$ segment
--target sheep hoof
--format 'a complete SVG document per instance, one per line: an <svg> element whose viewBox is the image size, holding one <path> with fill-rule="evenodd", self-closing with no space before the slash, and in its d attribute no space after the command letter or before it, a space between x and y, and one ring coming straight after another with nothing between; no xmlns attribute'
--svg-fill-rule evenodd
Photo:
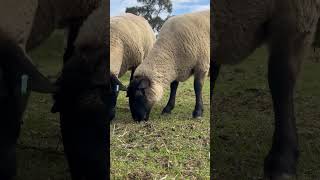
<svg viewBox="0 0 320 180"><path fill-rule="evenodd" d="M161 115L164 115L171 114L171 108L165 107L162 111Z"/></svg>
<svg viewBox="0 0 320 180"><path fill-rule="evenodd" d="M264 177L264 180L295 180L297 179L295 175L292 175L284 173L285 174L278 175L274 175L267 177L269 176Z"/></svg>
<svg viewBox="0 0 320 180"><path fill-rule="evenodd" d="M281 152L282 151L286 153L279 153L280 150L279 150L275 150L271 152L270 151L267 157L265 158L264 169L264 179L273 180L295 180L296 178L296 164L298 156L298 153L294 151L290 150L283 150L282 148Z"/></svg>
<svg viewBox="0 0 320 180"><path fill-rule="evenodd" d="M197 119L201 119L202 117L203 111L201 110L194 110L193 113L193 118Z"/></svg>

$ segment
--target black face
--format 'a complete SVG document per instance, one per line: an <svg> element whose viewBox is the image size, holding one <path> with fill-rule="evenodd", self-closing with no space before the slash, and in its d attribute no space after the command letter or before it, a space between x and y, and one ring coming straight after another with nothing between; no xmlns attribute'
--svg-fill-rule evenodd
<svg viewBox="0 0 320 180"><path fill-rule="evenodd" d="M135 77L131 82L128 88L128 92L127 95L129 98L129 103L132 116L132 118L136 121L147 121L149 118L149 114L151 110L152 106L148 101L145 93L147 88L150 88L150 80L144 77Z"/></svg>
<svg viewBox="0 0 320 180"><path fill-rule="evenodd" d="M100 53L84 56L75 55L68 60L63 69L62 74L57 83L59 90L54 96L55 102L51 112L60 112L60 121L64 147L71 173L74 179L107 179L107 164L109 160L107 152L109 147L108 141L109 135L109 121L113 118L114 114L111 110L111 91L109 81L109 72L105 70L108 68L106 60L107 54Z"/></svg>

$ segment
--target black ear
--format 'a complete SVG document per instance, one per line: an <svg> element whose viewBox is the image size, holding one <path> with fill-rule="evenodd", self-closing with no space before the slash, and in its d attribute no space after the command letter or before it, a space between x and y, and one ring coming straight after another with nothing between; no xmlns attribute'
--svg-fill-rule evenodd
<svg viewBox="0 0 320 180"><path fill-rule="evenodd" d="M142 78L144 79L141 79L139 84L138 89L147 89L145 88L150 87L150 80L146 78Z"/></svg>

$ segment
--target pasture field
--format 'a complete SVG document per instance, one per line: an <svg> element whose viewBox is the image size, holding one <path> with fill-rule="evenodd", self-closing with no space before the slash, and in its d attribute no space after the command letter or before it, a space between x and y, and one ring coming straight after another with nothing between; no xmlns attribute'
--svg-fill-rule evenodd
<svg viewBox="0 0 320 180"><path fill-rule="evenodd" d="M193 78L184 83L180 83L177 93L176 106L171 115L165 116L160 116L160 113L168 98L168 90L160 104L156 105L152 112L148 122L139 124L134 122L131 118L127 99L124 92L120 93L117 106L117 112L115 120L111 123L111 156L112 160L111 179L159 179L163 177L181 179L209 179L209 79L207 79L204 89L204 105L205 109L204 118L195 120L191 118L194 104ZM51 95L35 93L32 93L24 117L24 122L18 144L18 173L17 180L66 180L70 178L60 139L60 132L58 115L50 113L52 102ZM52 76L56 75L59 71L62 63L63 45L62 33L58 31L47 42L30 54L35 61L34 62L44 74ZM123 78L125 84L128 84L128 76Z"/></svg>
<svg viewBox="0 0 320 180"><path fill-rule="evenodd" d="M52 99L51 95L32 92L24 117L23 123L20 136L18 143L17 155L18 161L18 173L17 180L65 180L70 179L67 165L64 157L62 143L59 143L60 136L60 131L58 115L50 112L52 105ZM31 53L31 56L41 72L47 75L56 75L59 71L62 65L63 45L63 35L59 30L53 34L53 36L40 47Z"/></svg>
<svg viewBox="0 0 320 180"><path fill-rule="evenodd" d="M216 127L212 129L213 135L212 143L213 153L211 157L214 163L213 171L214 179L225 180L230 180L234 179L245 180L251 179L255 180L262 179L263 175L263 161L271 146L274 120L272 103L267 81L267 53L265 48L260 48L244 62L235 66L228 66L222 67L215 89L214 116L216 123ZM298 168L298 179L305 180L314 180L320 178L320 140L319 136L320 132L320 64L317 60L306 58L303 63L300 76L297 82L295 98L295 108L300 148L300 156Z"/></svg>
<svg viewBox="0 0 320 180"><path fill-rule="evenodd" d="M131 118L131 114L129 108L128 99L125 92L120 92L116 111L116 117L111 125L111 175L112 179L173 179L209 179L210 170L209 167L209 160L210 142L209 135L210 123L209 125L210 105L209 79L208 77L203 88L204 108L204 117L201 119L192 119L192 113L195 102L195 97L193 89L193 77L187 81L179 84L176 99L176 107L173 109L172 114L164 116L160 115L162 110L167 103L169 90L167 90L161 102L154 107L147 122L137 123ZM128 84L129 72L123 79L124 84Z"/></svg>

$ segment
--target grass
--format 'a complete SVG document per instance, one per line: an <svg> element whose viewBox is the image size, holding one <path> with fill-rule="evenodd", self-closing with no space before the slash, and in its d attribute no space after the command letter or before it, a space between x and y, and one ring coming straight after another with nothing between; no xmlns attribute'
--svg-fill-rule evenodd
<svg viewBox="0 0 320 180"><path fill-rule="evenodd" d="M212 147L213 153L211 157L214 164L212 168L215 179L223 180L238 179L262 179L263 175L263 161L271 146L273 130L273 108L268 86L267 81L267 53L265 49L261 48L240 65L222 67L221 73L216 86L214 108L214 117L216 122L216 126L213 130ZM295 98L295 107L299 140L301 154L298 167L298 179L318 179L320 176L320 140L319 136L320 132L320 90L319 76L320 62L306 58L304 62L300 76L297 83Z"/></svg>
<svg viewBox="0 0 320 180"><path fill-rule="evenodd" d="M162 116L160 114L167 102L168 98L168 90L161 102L155 106L150 115L149 121L142 123L135 123L131 117L127 99L125 93L121 93L118 100L116 118L111 125L111 154L112 162L111 175L113 179L170 179L174 178L179 179L209 179L209 153L210 149L209 128L209 84L209 80L205 81L204 94L204 101L205 111L203 119L192 119L192 113L194 106L195 100L193 88L193 77L187 81L179 84L177 93L176 106L171 115ZM121 79L128 85L128 75Z"/></svg>
<svg viewBox="0 0 320 180"><path fill-rule="evenodd" d="M50 113L50 111L52 104L52 100L51 95L32 92L29 101L23 120L23 123L20 136L18 143L17 153L18 165L17 180L66 180L70 178L66 161L64 157L62 144L59 142L60 136L60 132L58 115ZM31 57L42 73L52 76L58 73L61 68L63 49L63 36L61 32L55 32L52 37L40 47L31 52Z"/></svg>
<svg viewBox="0 0 320 180"><path fill-rule="evenodd" d="M159 115L168 98L168 91L160 104L156 105L151 115L149 122L140 124L133 122L128 106L128 101L124 93L121 93L118 100L116 119L111 124L111 158L112 164L111 175L112 179L159 179L163 177L181 179L209 179L209 80L207 80L204 89L204 97L205 111L204 118L199 120L192 119L192 111L195 103L192 79L188 81L180 84L177 94L176 106L171 115L165 116ZM62 144L59 141L60 136L59 120L57 114L50 113L50 109L52 105L52 100L51 95L35 93L32 93L24 117L24 122L18 144L18 173L17 180L66 180L70 178L66 161L64 157ZM63 49L63 41L61 32L57 32L44 44L30 54L34 62L45 75L53 76L58 73L61 68ZM123 78L125 83L128 83L128 76Z"/></svg>

